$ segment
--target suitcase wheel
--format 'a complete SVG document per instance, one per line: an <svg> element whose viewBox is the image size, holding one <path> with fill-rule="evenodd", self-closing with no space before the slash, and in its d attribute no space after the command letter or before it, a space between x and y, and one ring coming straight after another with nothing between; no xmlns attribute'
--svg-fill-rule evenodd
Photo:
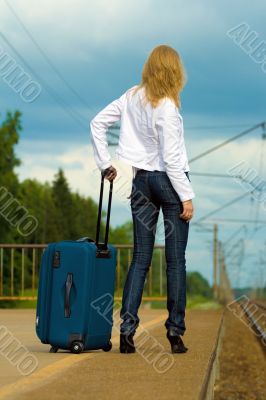
<svg viewBox="0 0 266 400"><path fill-rule="evenodd" d="M106 346L102 348L103 351L108 352L112 349L112 343L110 340L109 342Z"/></svg>
<svg viewBox="0 0 266 400"><path fill-rule="evenodd" d="M57 352L59 348L55 346L52 346L49 351L49 353L57 353Z"/></svg>
<svg viewBox="0 0 266 400"><path fill-rule="evenodd" d="M84 350L84 346L83 342L77 341L73 341L71 345L71 352L75 354L79 354L80 353Z"/></svg>

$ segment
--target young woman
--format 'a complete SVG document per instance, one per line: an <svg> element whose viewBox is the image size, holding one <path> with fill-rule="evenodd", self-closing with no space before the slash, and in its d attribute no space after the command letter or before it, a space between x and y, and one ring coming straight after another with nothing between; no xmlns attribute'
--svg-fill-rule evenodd
<svg viewBox="0 0 266 400"><path fill-rule="evenodd" d="M167 307L169 314L165 324L167 335L173 353L182 353L188 351L181 338L185 331L186 281L186 264L185 255L190 221L193 215L192 199L195 195L190 182L188 173L189 169L184 139L183 122L180 113L180 93L185 83L185 74L179 54L172 48L166 45L160 45L153 49L144 65L141 83L127 90L122 96L111 103L96 115L90 123L92 143L96 163L100 170L105 171L105 177L110 181L116 178L117 170L112 166L106 138L106 131L114 122L121 120L119 143L116 152L117 158L132 166L133 174L131 197L130 201L133 220L134 236L134 250L123 293L121 316L120 353L135 353L133 337L139 323L138 310L141 302L145 280L151 261L159 212L161 207L163 213L165 232L165 252L167 268Z"/></svg>

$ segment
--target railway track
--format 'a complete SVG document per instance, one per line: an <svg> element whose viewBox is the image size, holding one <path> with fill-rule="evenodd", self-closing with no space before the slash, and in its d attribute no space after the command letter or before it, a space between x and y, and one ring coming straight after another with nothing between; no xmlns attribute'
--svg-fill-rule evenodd
<svg viewBox="0 0 266 400"><path fill-rule="evenodd" d="M246 295L242 295L241 297L228 304L225 312L224 325L224 331L222 345L222 349L219 356L218 369L218 375L215 383L214 400L235 399L266 399L265 376L265 318L266 314L265 305L252 300Z"/></svg>
<svg viewBox="0 0 266 400"><path fill-rule="evenodd" d="M254 332L256 336L259 340L262 346L264 351L266 351L266 304L258 301L251 301L247 303L249 304L241 303L241 307L243 310L249 322L249 326Z"/></svg>

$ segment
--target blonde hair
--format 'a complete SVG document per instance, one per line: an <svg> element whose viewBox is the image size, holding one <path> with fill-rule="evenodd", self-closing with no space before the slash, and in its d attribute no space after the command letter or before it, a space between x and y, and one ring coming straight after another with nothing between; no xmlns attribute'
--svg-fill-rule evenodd
<svg viewBox="0 0 266 400"><path fill-rule="evenodd" d="M166 97L172 99L177 107L180 107L180 93L185 85L186 79L185 71L180 57L176 50L169 46L165 45L159 45L152 50L144 65L142 72L142 80L134 92L134 93L141 88L145 88L145 92L146 102L149 101L154 108L159 104L160 100Z"/></svg>

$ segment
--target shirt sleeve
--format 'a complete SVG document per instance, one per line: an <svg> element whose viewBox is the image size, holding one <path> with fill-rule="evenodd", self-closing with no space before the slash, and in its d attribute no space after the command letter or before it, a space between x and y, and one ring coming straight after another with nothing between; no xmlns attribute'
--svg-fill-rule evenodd
<svg viewBox="0 0 266 400"><path fill-rule="evenodd" d="M189 200L195 197L191 184L185 173L184 169L182 167L183 164L182 159L187 154L182 153L182 144L184 140L183 131L183 125L177 109L173 102L168 101L165 105L158 116L156 122L157 130L162 150L162 154L167 174L174 188L182 202Z"/></svg>
<svg viewBox="0 0 266 400"><path fill-rule="evenodd" d="M91 120L90 125L91 140L94 153L95 162L100 170L103 170L111 166L111 158L110 154L108 150L108 144L106 135L108 128L121 119L121 114L123 107L126 94L125 92L121 97L115 100L108 105L102 110Z"/></svg>

